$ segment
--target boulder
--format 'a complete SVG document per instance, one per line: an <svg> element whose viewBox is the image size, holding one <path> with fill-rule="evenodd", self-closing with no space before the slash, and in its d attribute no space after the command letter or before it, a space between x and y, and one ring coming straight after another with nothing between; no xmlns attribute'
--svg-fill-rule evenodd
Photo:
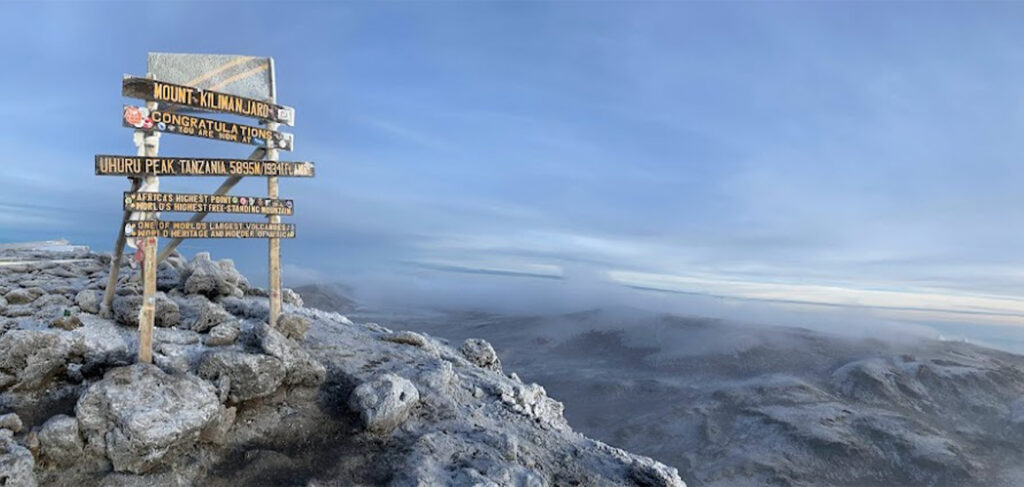
<svg viewBox="0 0 1024 487"><path fill-rule="evenodd" d="M470 362L480 367L501 372L502 369L500 359L490 343L481 339L466 339L459 349L460 353Z"/></svg>
<svg viewBox="0 0 1024 487"><path fill-rule="evenodd" d="M200 294L213 298L221 296L241 296L248 287L248 280L235 269L233 261L226 259L216 262L211 261L209 253L202 252L197 254L182 273L184 281L183 290L188 294Z"/></svg>
<svg viewBox="0 0 1024 487"><path fill-rule="evenodd" d="M221 305L204 299L200 307L197 318L192 325L192 330L200 333L205 332L218 325L225 323L236 323L237 321L234 316L230 313Z"/></svg>
<svg viewBox="0 0 1024 487"><path fill-rule="evenodd" d="M304 339L307 332L311 325L310 320L300 315L294 314L284 314L278 319L277 328L283 334L290 339L300 340Z"/></svg>
<svg viewBox="0 0 1024 487"><path fill-rule="evenodd" d="M372 380L361 384L355 388L348 401L349 406L353 411L358 412L367 430L379 434L387 434L405 421L411 410L419 400L419 393L415 386L409 380L393 374L383 374Z"/></svg>
<svg viewBox="0 0 1024 487"><path fill-rule="evenodd" d="M55 376L62 375L71 356L79 352L75 339L62 332L27 330L11 330L0 337L0 390L9 385L14 390L32 390L42 388L49 384Z"/></svg>
<svg viewBox="0 0 1024 487"><path fill-rule="evenodd" d="M51 321L49 327L62 329L68 331L76 329L82 326L81 319L74 315L68 316L60 316Z"/></svg>
<svg viewBox="0 0 1024 487"><path fill-rule="evenodd" d="M0 429L0 485L6 486L29 487L34 487L38 485L34 472L35 462L33 455L28 449L18 444L14 439L11 431Z"/></svg>
<svg viewBox="0 0 1024 487"><path fill-rule="evenodd" d="M41 288L35 287L31 288L20 288L9 291L4 297L9 304L13 305L30 303L46 293Z"/></svg>
<svg viewBox="0 0 1024 487"><path fill-rule="evenodd" d="M87 289L81 291L76 295L75 300L76 305L83 311L88 313L99 314L103 293L97 290Z"/></svg>
<svg viewBox="0 0 1024 487"><path fill-rule="evenodd" d="M78 425L88 451L108 457L115 471L142 474L173 463L180 455L198 443L202 432L213 425L221 417L223 409L211 384L194 376L185 374L168 375L152 364L136 364L109 370L102 380L92 385L80 398L75 408Z"/></svg>
<svg viewBox="0 0 1024 487"><path fill-rule="evenodd" d="M0 295L0 312L2 312L7 308L9 303L3 295Z"/></svg>
<svg viewBox="0 0 1024 487"><path fill-rule="evenodd" d="M0 429L6 429L11 431L15 433L20 432L23 426L22 422L18 415L14 413L9 413L7 414L0 415Z"/></svg>
<svg viewBox="0 0 1024 487"><path fill-rule="evenodd" d="M240 332L238 325L234 323L222 323L210 329L208 336L204 339L204 344L208 346L218 346L229 345L235 342Z"/></svg>
<svg viewBox="0 0 1024 487"><path fill-rule="evenodd" d="M116 296L112 306L115 320L124 325L135 327L139 326L139 312L141 308L143 297L139 295ZM155 326L166 327L177 325L181 318L178 304L169 298L162 292L156 292L155 297L155 315L154 322Z"/></svg>
<svg viewBox="0 0 1024 487"><path fill-rule="evenodd" d="M292 305L296 307L303 307L304 303L301 295L296 292L292 289L288 288L282 288L282 301L283 303Z"/></svg>
<svg viewBox="0 0 1024 487"><path fill-rule="evenodd" d="M37 437L39 445L40 460L60 466L65 466L75 463L84 454L84 443L81 436L77 419L63 414L60 414L52 417L44 423L38 432Z"/></svg>
<svg viewBox="0 0 1024 487"><path fill-rule="evenodd" d="M315 387L323 383L326 376L326 368L304 350L265 323L262 323L255 328L255 335L263 352L280 360L284 364L286 372L285 383L289 385Z"/></svg>
<svg viewBox="0 0 1024 487"><path fill-rule="evenodd" d="M242 402L270 395L282 385L286 375L284 364L277 358L266 355L259 355L233 351L219 351L206 354L202 359L198 369L199 375L214 382L225 375L228 379L229 386L228 399L232 402Z"/></svg>

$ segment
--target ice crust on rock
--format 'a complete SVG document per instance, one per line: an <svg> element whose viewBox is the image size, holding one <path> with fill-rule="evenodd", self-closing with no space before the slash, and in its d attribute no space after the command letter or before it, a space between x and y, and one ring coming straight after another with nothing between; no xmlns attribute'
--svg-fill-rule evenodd
<svg viewBox="0 0 1024 487"><path fill-rule="evenodd" d="M617 450L573 432L562 416L562 406L542 388L501 374L497 354L483 341L459 351L438 339L420 333L394 332L381 325L356 323L338 314L303 307L300 295L284 291L287 313L280 330L267 325L267 299L251 289L230 261L214 261L204 253L187 262L175 254L160 266L160 294L154 338L154 365L135 364L140 293L133 271L122 265L113 321L97 315L110 257L84 251L81 263L0 268L0 291L20 302L0 307L0 413L16 411L24 424L16 434L13 420L0 420L0 452L0 484L74 487L85 485L257 485L287 470L287 485L444 485L472 483L483 485L683 485L675 469ZM72 331L46 327L68 311L82 324ZM65 254L30 252L17 258L51 259Z"/></svg>

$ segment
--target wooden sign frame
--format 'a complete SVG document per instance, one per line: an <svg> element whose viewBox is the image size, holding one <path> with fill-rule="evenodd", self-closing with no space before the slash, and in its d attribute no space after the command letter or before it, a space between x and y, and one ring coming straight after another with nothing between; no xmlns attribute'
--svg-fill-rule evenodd
<svg viewBox="0 0 1024 487"><path fill-rule="evenodd" d="M136 77L125 74L122 81L122 96L136 98L206 111L212 111L253 118L294 126L295 112L294 108L242 96L167 82L154 79Z"/></svg>
<svg viewBox="0 0 1024 487"><path fill-rule="evenodd" d="M303 161L272 161L249 159L166 157L147 157L98 154L95 158L95 174L107 176L114 175L136 177L148 175L163 176L266 176L289 177L315 177L315 163Z"/></svg>
<svg viewBox="0 0 1024 487"><path fill-rule="evenodd" d="M199 213L222 213L293 216L293 201L289 199L274 199L262 197L183 193L143 192L124 192L124 209L136 212L176 212Z"/></svg>
<svg viewBox="0 0 1024 487"><path fill-rule="evenodd" d="M153 131L198 137L259 146L269 149L277 149L291 151L294 145L294 134L280 132L271 129L200 117L169 111L131 105L123 105L122 123L124 127L147 131Z"/></svg>
<svg viewBox="0 0 1024 487"><path fill-rule="evenodd" d="M126 224L125 233L128 237L190 238L255 238L266 239L270 238L279 239L283 238L290 239L295 237L295 224L260 222L210 221L193 222L189 221L166 221L153 219L130 222Z"/></svg>

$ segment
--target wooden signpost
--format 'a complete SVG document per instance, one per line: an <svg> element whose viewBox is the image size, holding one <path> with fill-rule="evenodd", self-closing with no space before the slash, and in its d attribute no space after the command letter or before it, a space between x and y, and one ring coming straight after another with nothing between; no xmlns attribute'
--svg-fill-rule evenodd
<svg viewBox="0 0 1024 487"><path fill-rule="evenodd" d="M280 222L281 216L292 216L294 209L293 200L279 198L279 177L314 177L314 163L301 161L278 161L278 150L293 150L293 134L277 132L280 124L294 126L295 112L293 108L277 104L272 59L238 56L149 53L149 75L143 78L126 75L122 80L122 95L148 101L144 106L124 105L122 125L134 129L137 155L95 155L95 174L105 176L126 176L133 181L130 190L122 194L124 214L116 243L102 309L109 315L125 243L137 245L143 256L143 302L140 312L139 362L151 362L157 264L185 238L268 238L270 326L275 326L281 313L280 240L295 238L295 225ZM160 133L179 134L258 146L247 159L157 157ZM159 193L159 176L228 176L214 194ZM245 176L267 177L267 196L235 196L226 193ZM262 127L245 125L180 113L176 110L214 112L259 119ZM266 222L202 221L208 213L248 214L266 216ZM158 220L157 213L194 213L188 221ZM171 238L171 242L157 255L158 238Z"/></svg>

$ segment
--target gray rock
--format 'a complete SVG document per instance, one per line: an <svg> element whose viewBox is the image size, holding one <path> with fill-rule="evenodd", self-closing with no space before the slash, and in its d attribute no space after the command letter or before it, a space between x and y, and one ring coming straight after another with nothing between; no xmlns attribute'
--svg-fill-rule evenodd
<svg viewBox="0 0 1024 487"><path fill-rule="evenodd" d="M278 320L277 327L286 337L297 340L301 340L305 338L307 332L311 325L310 320L300 315L294 314L283 314Z"/></svg>
<svg viewBox="0 0 1024 487"><path fill-rule="evenodd" d="M74 315L68 316L60 316L52 320L49 327L62 329L68 331L76 329L82 326L82 322L81 319Z"/></svg>
<svg viewBox="0 0 1024 487"><path fill-rule="evenodd" d="M204 356L198 368L199 375L209 380L214 381L223 376L228 376L230 388L228 395L229 401L237 403L267 396L275 392L282 384L286 375L284 364L277 358L265 355L258 355L232 351L219 351L209 353Z"/></svg>
<svg viewBox="0 0 1024 487"><path fill-rule="evenodd" d="M14 413L9 413L7 414L0 415L0 429L6 429L11 431L15 433L20 432L23 426L22 422L18 415Z"/></svg>
<svg viewBox="0 0 1024 487"><path fill-rule="evenodd" d="M298 307L303 307L304 303L301 295L296 292L290 288L282 288L282 302L288 304Z"/></svg>
<svg viewBox="0 0 1024 487"><path fill-rule="evenodd" d="M192 326L192 330L198 332L205 332L218 325L225 323L233 323L237 322L234 316L230 313L220 304L204 300L199 310L198 316Z"/></svg>
<svg viewBox="0 0 1024 487"><path fill-rule="evenodd" d="M500 372L502 370L500 359L490 343L481 339L466 339L459 349L460 353L470 362L480 367Z"/></svg>
<svg viewBox="0 0 1024 487"><path fill-rule="evenodd" d="M9 303L8 302L4 296L0 295L0 313L1 313L7 308Z"/></svg>
<svg viewBox="0 0 1024 487"><path fill-rule="evenodd" d="M80 434L78 422L76 418L61 414L52 417L43 424L38 433L40 460L60 466L64 466L72 464L79 460L84 451L84 443Z"/></svg>
<svg viewBox="0 0 1024 487"><path fill-rule="evenodd" d="M235 342L240 332L238 325L234 323L221 323L210 329L208 336L204 339L204 344L208 346L220 346L229 345Z"/></svg>
<svg viewBox="0 0 1024 487"><path fill-rule="evenodd" d="M406 420L410 412L419 400L419 393L415 386L408 380L393 374L384 374L372 380L361 384L351 393L348 404L352 410L359 413L363 423L369 431L380 434L387 434Z"/></svg>
<svg viewBox="0 0 1024 487"><path fill-rule="evenodd" d="M34 487L38 485L34 472L35 462L33 455L28 449L20 445L13 439L12 432L8 430L0 430L0 485L22 487Z"/></svg>
<svg viewBox="0 0 1024 487"><path fill-rule="evenodd" d="M238 294L236 290L243 292L248 288L248 282L244 276L237 272L232 261L226 259L214 263L210 258L209 252L197 253L183 272L184 284L184 291L188 294L201 294L212 298L220 296L234 296Z"/></svg>
<svg viewBox="0 0 1024 487"><path fill-rule="evenodd" d="M202 432L220 418L222 409L212 385L194 376L181 374L168 375L155 366L146 363L109 370L103 380L93 384L79 400L75 408L79 428L86 441L87 450L107 457L116 472L144 473L177 460L177 456L198 443Z"/></svg>
<svg viewBox="0 0 1024 487"><path fill-rule="evenodd" d="M112 305L114 317L119 323L129 326L137 327L139 323L139 315L143 297L139 295L116 296ZM155 313L154 322L155 326L166 327L177 325L181 318L178 304L169 298L162 292L156 292L155 297Z"/></svg>
<svg viewBox="0 0 1024 487"><path fill-rule="evenodd" d="M75 339L60 332L52 331L12 330L0 337L0 372L9 379L0 378L0 387L4 386L3 382L8 382L12 390L32 390L46 387L57 375L62 375L70 356L78 353Z"/></svg>
<svg viewBox="0 0 1024 487"><path fill-rule="evenodd" d="M11 290L4 296L7 302L12 305L23 304L28 304L45 294L45 291L37 287L31 288L22 288Z"/></svg>
<svg viewBox="0 0 1024 487"><path fill-rule="evenodd" d="M78 293L75 298L75 302L82 311L94 314L98 314L100 312L100 308L103 293L97 290L85 289Z"/></svg>
<svg viewBox="0 0 1024 487"><path fill-rule="evenodd" d="M280 360L284 364L286 371L285 383L291 385L313 387L319 386L324 380L326 375L326 368L304 350L265 323L260 323L254 331L261 349L266 353Z"/></svg>

